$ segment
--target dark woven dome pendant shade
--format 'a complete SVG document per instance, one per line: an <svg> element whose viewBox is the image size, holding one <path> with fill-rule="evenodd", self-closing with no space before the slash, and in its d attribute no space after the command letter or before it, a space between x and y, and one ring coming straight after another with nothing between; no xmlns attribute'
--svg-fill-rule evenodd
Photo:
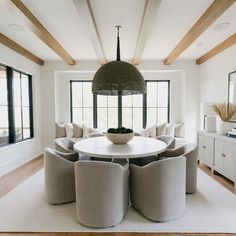
<svg viewBox="0 0 236 236"><path fill-rule="evenodd" d="M129 63L120 60L120 47L119 32L120 26L116 26L117 30L117 60L109 62L99 68L99 70L95 73L92 84L92 93L96 95L128 95L141 94L146 93L146 88L144 79L142 75L135 66Z"/></svg>

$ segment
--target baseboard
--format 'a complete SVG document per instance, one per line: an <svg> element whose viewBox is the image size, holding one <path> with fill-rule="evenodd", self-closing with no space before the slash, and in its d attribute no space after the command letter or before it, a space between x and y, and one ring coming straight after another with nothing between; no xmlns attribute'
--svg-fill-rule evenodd
<svg viewBox="0 0 236 236"><path fill-rule="evenodd" d="M24 155L23 155L19 158L11 160L1 165L0 166L0 177L15 169L28 162L42 155L42 148L38 148L38 150L33 153L28 153Z"/></svg>

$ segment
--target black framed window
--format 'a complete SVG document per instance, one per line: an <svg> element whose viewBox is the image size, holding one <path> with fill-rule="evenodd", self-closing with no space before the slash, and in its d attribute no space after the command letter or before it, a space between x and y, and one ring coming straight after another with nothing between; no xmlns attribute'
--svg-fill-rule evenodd
<svg viewBox="0 0 236 236"><path fill-rule="evenodd" d="M7 76L7 72L6 67L0 65L0 145L5 145L9 143L9 131L8 126L9 128L8 109L8 103Z"/></svg>
<svg viewBox="0 0 236 236"><path fill-rule="evenodd" d="M169 96L170 90L170 85L169 81L147 81L146 86L147 84L146 103L146 111L147 113L146 118L146 122L147 126L150 126L154 124L161 124L167 122L169 122L169 112L170 94Z"/></svg>
<svg viewBox="0 0 236 236"><path fill-rule="evenodd" d="M0 129L0 146L4 146L8 144L22 141L33 137L33 117L32 84L32 79L31 75L29 75L13 68L4 65L0 65Z"/></svg>
<svg viewBox="0 0 236 236"><path fill-rule="evenodd" d="M117 127L119 123L126 127L129 127L137 131L147 126L169 122L170 106L170 80L156 81L146 80L147 94L141 95L119 96L111 96L93 95L91 89L92 81L78 81L74 80L70 81L71 101L71 122L84 123L105 132L109 127Z"/></svg>

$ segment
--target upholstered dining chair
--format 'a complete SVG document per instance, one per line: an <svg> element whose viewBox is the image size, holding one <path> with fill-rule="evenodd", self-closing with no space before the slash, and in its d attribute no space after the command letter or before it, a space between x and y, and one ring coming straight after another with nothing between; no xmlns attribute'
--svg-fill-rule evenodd
<svg viewBox="0 0 236 236"><path fill-rule="evenodd" d="M145 217L154 221L158 221L163 222L172 220L182 216L185 210L185 178L186 158L181 156L182 157L169 158L164 160L158 161L153 162L147 165L142 167L136 165L130 164L130 188L131 202L134 208L141 212Z"/></svg>
<svg viewBox="0 0 236 236"><path fill-rule="evenodd" d="M91 133L87 135L87 138L100 137L105 136L105 134L101 133Z"/></svg>
<svg viewBox="0 0 236 236"><path fill-rule="evenodd" d="M162 141L166 143L167 145L166 149L171 149L175 148L175 138L169 135L162 135L160 136L159 136L155 139Z"/></svg>
<svg viewBox="0 0 236 236"><path fill-rule="evenodd" d="M140 158L133 158L129 159L129 161L132 165L133 164L140 166L143 166L148 164L159 159L159 154L156 156L152 156ZM171 136L165 135L161 135L163 136L158 136L156 139L161 141L165 143L166 143L167 147L166 148L174 147L175 145L175 138Z"/></svg>
<svg viewBox="0 0 236 236"><path fill-rule="evenodd" d="M73 142L68 138L59 138L55 140L55 149L58 151L65 153L75 153L73 149L74 142Z"/></svg>
<svg viewBox="0 0 236 236"><path fill-rule="evenodd" d="M51 148L45 148L44 155L44 170L45 192L45 196L48 203L53 204L60 204L75 201L75 185L74 164L78 159L78 155L69 153L62 153Z"/></svg>
<svg viewBox="0 0 236 236"><path fill-rule="evenodd" d="M169 149L159 155L160 159L165 159L171 157L177 156L181 156L181 155L186 157L186 193L195 193L197 190L197 168L198 152L197 145L193 143L187 143L186 145L178 147L179 148L173 149Z"/></svg>
<svg viewBox="0 0 236 236"><path fill-rule="evenodd" d="M75 163L75 172L76 194L76 213L78 222L86 226L100 228L114 226L121 222L127 210L128 206L129 196L128 192L129 186L129 169L128 164L123 166L119 164L113 163L94 161L80 161Z"/></svg>

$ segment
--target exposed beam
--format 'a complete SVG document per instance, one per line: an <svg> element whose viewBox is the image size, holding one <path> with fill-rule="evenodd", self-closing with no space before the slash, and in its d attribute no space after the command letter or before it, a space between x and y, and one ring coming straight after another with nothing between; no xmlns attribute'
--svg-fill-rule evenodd
<svg viewBox="0 0 236 236"><path fill-rule="evenodd" d="M107 61L105 56L104 49L102 44L101 39L96 22L92 9L91 5L90 0L74 0L74 4L79 15L81 19L85 29L86 29L94 49L97 56L98 60L100 64L105 64Z"/></svg>
<svg viewBox="0 0 236 236"><path fill-rule="evenodd" d="M67 63L70 65L74 65L75 61L69 54L59 43L47 30L40 22L30 11L20 0L8 0L7 3L9 3L11 7L19 13L23 18L30 30L49 47L59 56Z"/></svg>
<svg viewBox="0 0 236 236"><path fill-rule="evenodd" d="M44 61L38 57L33 54L29 51L18 44L6 36L1 33L0 34L0 43L13 50L25 57L36 63L40 65L44 65Z"/></svg>
<svg viewBox="0 0 236 236"><path fill-rule="evenodd" d="M215 0L199 19L192 27L177 45L174 49L168 56L165 60L163 64L167 65L171 64L180 54L192 44L204 31L220 16L236 1L234 0Z"/></svg>
<svg viewBox="0 0 236 236"><path fill-rule="evenodd" d="M199 65L203 63L213 57L229 47L236 43L236 33L234 33L234 34L212 49L196 60L196 64Z"/></svg>
<svg viewBox="0 0 236 236"><path fill-rule="evenodd" d="M138 65L140 62L141 57L146 44L151 31L153 27L153 24L159 8L161 1L162 0L146 0L143 14L141 23L137 40L135 49L134 56L132 62L133 64Z"/></svg>

